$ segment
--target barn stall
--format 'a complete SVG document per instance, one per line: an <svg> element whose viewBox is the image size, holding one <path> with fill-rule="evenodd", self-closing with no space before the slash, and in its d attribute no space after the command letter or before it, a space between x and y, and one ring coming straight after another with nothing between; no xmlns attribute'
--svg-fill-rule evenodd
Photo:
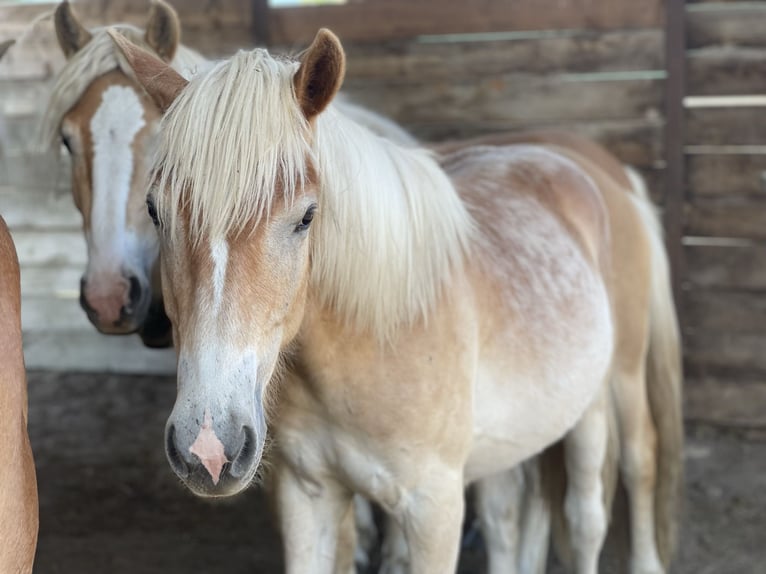
<svg viewBox="0 0 766 574"><path fill-rule="evenodd" d="M761 299L766 283L762 265L765 215L763 199L764 138L758 116L766 103L766 3L592 0L447 1L361 0L338 5L275 7L266 0L177 1L184 43L213 58L256 43L292 53L307 45L320 25L333 29L343 41L349 64L344 90L353 100L395 119L426 142L536 127L567 128L601 141L622 160L640 169L663 213L685 343L688 483L685 526L676 572L756 572L766 557L757 533L763 529L763 501L757 498L756 481L764 470L764 444L766 317ZM0 7L0 39L18 38L0 65L0 103L4 118L0 181L0 210L13 232L22 266L24 344L30 384L30 432L37 459L41 498L41 531L36 572L182 572L193 566L206 571L280 571L281 558L266 495L253 491L231 503L212 505L198 501L179 486L165 460L161 433L174 399L173 353L143 348L137 337L106 337L95 332L78 305L79 280L87 261L80 217L71 200L67 157L40 149L36 132L54 72L64 63L49 22L30 23L56 4L9 2ZM77 2L74 8L90 26L146 20L146 2L115 0L107 2ZM480 572L481 550L477 543L467 546L461 572Z"/></svg>

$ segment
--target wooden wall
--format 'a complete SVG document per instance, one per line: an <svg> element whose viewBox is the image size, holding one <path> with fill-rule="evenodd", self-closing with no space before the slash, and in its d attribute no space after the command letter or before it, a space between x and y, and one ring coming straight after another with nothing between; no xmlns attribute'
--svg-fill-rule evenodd
<svg viewBox="0 0 766 574"><path fill-rule="evenodd" d="M355 100L397 120L419 137L430 141L542 126L572 129L601 140L625 161L638 167L648 177L654 198L663 203L664 60L663 55L662 0L568 0L442 0L357 0L341 6L269 10L264 0L172 0L182 19L184 42L210 56L220 55L267 39L274 50L295 52L309 43L319 26L328 26L341 36L348 55L348 76L343 90ZM37 153L34 136L52 75L63 63L48 22L29 32L29 21L55 5L36 5L0 8L0 38L25 36L0 66L0 105L6 117L5 177L0 176L0 209L9 219L22 256L28 356L36 366L70 368L73 361L67 359L76 345L95 349L79 362L82 369L155 370L165 368L133 346L119 355L113 338L100 337L87 323L75 299L85 259L79 219L68 194L68 162ZM146 0L111 0L107 2L74 2L75 9L90 26L125 21L141 25L147 16Z"/></svg>
<svg viewBox="0 0 766 574"><path fill-rule="evenodd" d="M213 57L266 40L276 50L296 51L308 44L319 26L327 26L339 33L348 54L348 74L344 89L352 98L399 121L426 141L545 126L571 129L596 138L646 175L655 200L677 216L670 241L678 252L688 379L686 390L689 416L738 424L761 424L766 407L766 296L766 195L766 138L764 98L738 98L766 93L766 2L719 2L671 0L443 0L353 0L348 5L269 10L265 0L174 0L184 25L184 42ZM69 200L67 163L34 154L32 135L52 74L62 62L50 30L43 24L0 64L0 105L6 117L6 175L0 178L0 211L10 213L23 259L28 296L37 298L26 324L42 330L48 317L44 300L52 289L75 291L84 260L78 217ZM669 102L664 12L671 5L681 6L685 28L681 49L686 78L686 106L679 95ZM148 4L143 0L114 0L106 2L76 2L75 7L91 25L126 21L142 24ZM51 6L0 7L0 39L21 34L33 17ZM681 111L677 143L681 156L666 148L666 109ZM76 339L70 328L89 329L77 307L71 306L56 328ZM42 247L39 238L42 231L56 239L51 247ZM667 184L669 171L683 175L680 185ZM63 340L60 334L48 334L47 344ZM124 361L107 365L119 371L126 367Z"/></svg>
<svg viewBox="0 0 766 574"><path fill-rule="evenodd" d="M685 266L683 304L687 367L687 394L693 416L746 426L766 423L766 291L766 69L766 2L687 2L686 11L687 82L685 150L685 206L683 223Z"/></svg>

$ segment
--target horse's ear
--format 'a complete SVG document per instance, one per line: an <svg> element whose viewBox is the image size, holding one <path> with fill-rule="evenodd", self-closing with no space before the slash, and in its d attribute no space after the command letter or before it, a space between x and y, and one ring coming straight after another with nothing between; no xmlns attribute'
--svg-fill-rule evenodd
<svg viewBox="0 0 766 574"><path fill-rule="evenodd" d="M146 27L145 39L147 43L161 58L167 62L172 61L180 42L181 28L180 22L176 11L168 4L162 0L153 0L151 6L148 21Z"/></svg>
<svg viewBox="0 0 766 574"><path fill-rule="evenodd" d="M75 16L68 1L64 0L57 8L55 12L54 19L56 32L59 44L67 59L70 58L89 42L93 35L83 26Z"/></svg>
<svg viewBox="0 0 766 574"><path fill-rule="evenodd" d="M133 71L136 79L144 88L160 109L164 113L189 82L158 57L144 49L133 44L118 32L109 28L108 32L126 59Z"/></svg>
<svg viewBox="0 0 766 574"><path fill-rule="evenodd" d="M340 88L345 74L345 55L339 39L328 29L320 29L311 45L302 55L300 66L294 78L294 86L296 95L306 118L310 120L323 111L333 98Z"/></svg>
<svg viewBox="0 0 766 574"><path fill-rule="evenodd" d="M14 44L16 40L10 39L12 40L8 40L1 42L0 43L0 59L1 59L10 46Z"/></svg>

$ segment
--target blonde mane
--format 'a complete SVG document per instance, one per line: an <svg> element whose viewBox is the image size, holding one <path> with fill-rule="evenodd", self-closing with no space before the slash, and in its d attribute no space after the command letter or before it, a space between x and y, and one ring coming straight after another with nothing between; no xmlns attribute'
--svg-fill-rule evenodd
<svg viewBox="0 0 766 574"><path fill-rule="evenodd" d="M56 75L49 100L48 106L43 117L41 127L41 138L44 145L52 145L58 140L61 123L65 114L73 107L92 83L99 77L113 70L119 70L132 77L133 71L103 27L92 30L93 37L85 46L72 57ZM193 76L208 61L195 51L180 45L171 66L187 78ZM144 31L131 25L111 26L135 43L150 50L145 40Z"/></svg>
<svg viewBox="0 0 766 574"><path fill-rule="evenodd" d="M400 146L374 134L332 106L318 117L313 136L294 95L293 78L299 64L295 61L273 58L264 49L237 53L231 60L219 63L208 73L193 79L169 109L162 123L154 168L158 177L157 208L173 238L181 205L190 217L190 238L196 242L202 237L212 240L244 231L265 216L275 200L290 203L313 169L319 185L319 214L312 232L312 285L325 305L332 306L349 325L375 334L381 340L389 340L399 326L427 317L452 273L461 266L470 243L474 224L446 174L428 151Z"/></svg>

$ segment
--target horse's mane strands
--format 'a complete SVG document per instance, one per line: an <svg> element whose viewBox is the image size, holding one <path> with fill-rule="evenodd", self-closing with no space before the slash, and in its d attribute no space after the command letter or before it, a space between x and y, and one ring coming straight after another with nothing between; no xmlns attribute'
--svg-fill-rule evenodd
<svg viewBox="0 0 766 574"><path fill-rule="evenodd" d="M113 70L121 70L129 76L133 76L132 69L120 52L105 28L97 28L92 30L93 37L82 49L69 59L56 76L40 130L42 143L46 146L52 145L58 141L61 124L64 116L77 102L92 83L99 77ZM180 44L177 50L176 55L171 65L180 73L188 78L197 73L208 62L200 54ZM127 24L112 26L134 43L152 51L146 43L143 30Z"/></svg>
<svg viewBox="0 0 766 574"><path fill-rule="evenodd" d="M446 174L428 151L403 148L370 132L331 106L317 118L314 138L294 96L293 79L299 63L273 58L264 50L239 53L191 82L169 109L163 121L154 168L159 180L155 203L172 239L182 208L192 227L186 233L194 242L242 232L268 214L275 201L291 202L313 167L319 186L320 210L311 234L312 284L324 304L334 309L352 327L375 334L380 341L390 341L399 327L427 317L452 274L460 267L471 242L474 224Z"/></svg>

